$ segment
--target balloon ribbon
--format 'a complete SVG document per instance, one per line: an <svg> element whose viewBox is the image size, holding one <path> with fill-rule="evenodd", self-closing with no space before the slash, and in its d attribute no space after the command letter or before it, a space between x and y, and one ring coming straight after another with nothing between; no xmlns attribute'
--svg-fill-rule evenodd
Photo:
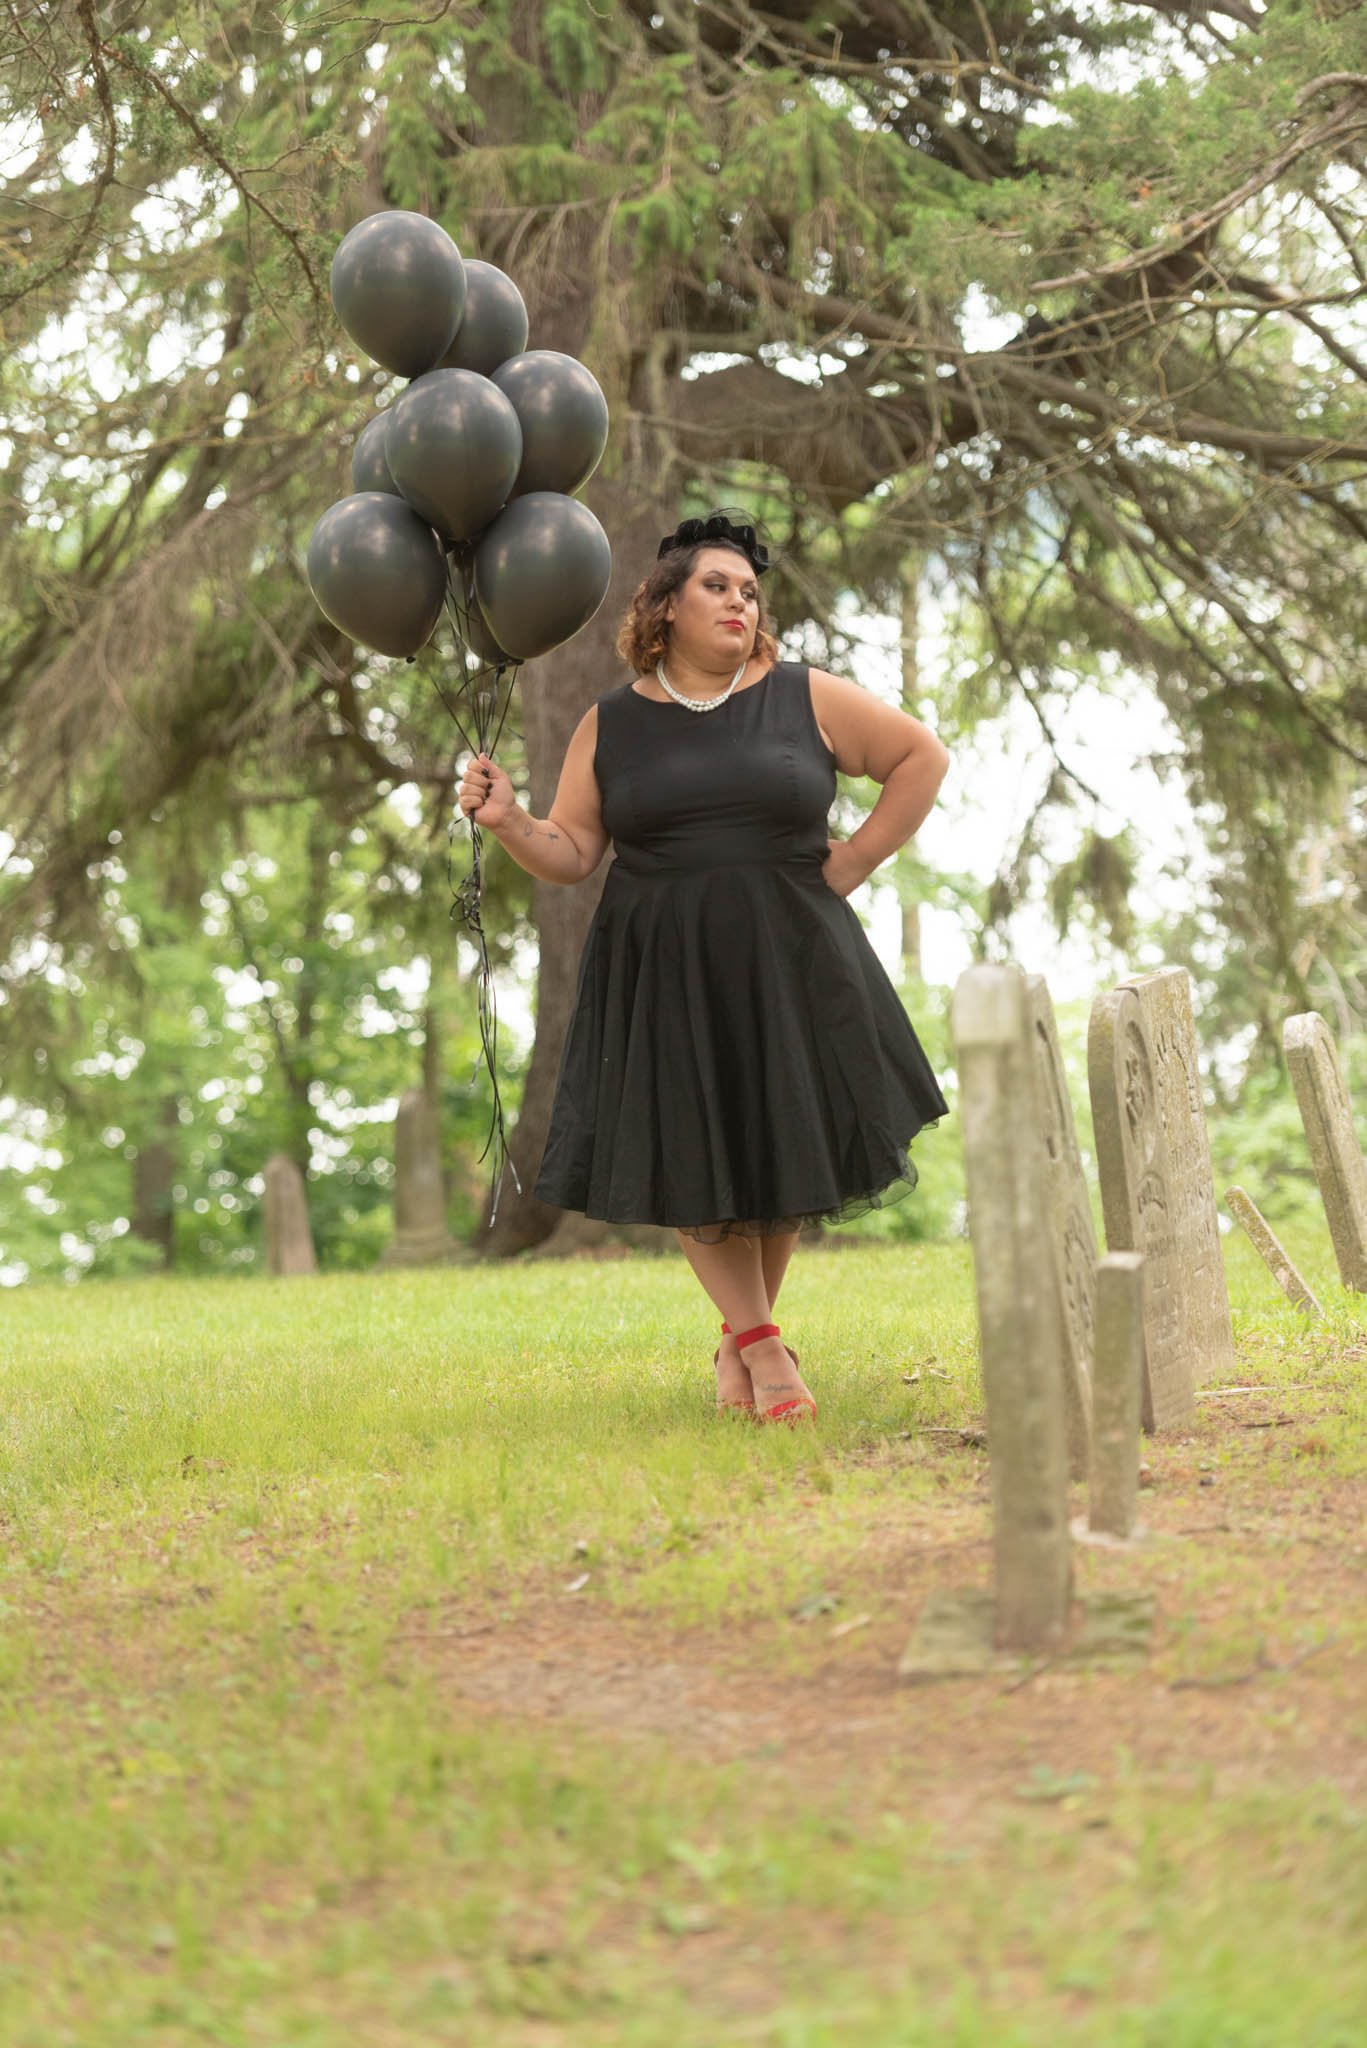
<svg viewBox="0 0 1367 2048"><path fill-rule="evenodd" d="M447 878L452 896L449 920L464 925L479 953L478 1016L480 1043L469 1085L473 1091L482 1060L487 1067L493 1092L492 1120L480 1163L494 1150L489 1228L494 1228L505 1172L510 1169L519 1195L523 1189L508 1144L496 1062L497 1040L496 990L482 914L482 835L472 816L467 816L471 837L471 865L459 886L453 878L454 837L460 810L456 803L448 825ZM465 745L474 753L493 755L509 709L519 661L505 657L494 663L485 662L467 675L456 697L464 701L469 728L439 680L433 677L439 694ZM458 595L449 573L446 601L463 658L471 643L469 610Z"/></svg>

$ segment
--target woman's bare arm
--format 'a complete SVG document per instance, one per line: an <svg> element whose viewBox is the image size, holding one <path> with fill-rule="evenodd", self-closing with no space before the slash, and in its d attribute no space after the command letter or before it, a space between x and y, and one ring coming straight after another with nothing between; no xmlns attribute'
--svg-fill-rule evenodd
<svg viewBox="0 0 1367 2048"><path fill-rule="evenodd" d="M927 726L849 681L815 668L809 671L813 706L819 725L829 738L839 772L851 777L869 777L883 786L873 811L844 844L865 878L916 832L932 808L950 760L948 750Z"/></svg>
<svg viewBox="0 0 1367 2048"><path fill-rule="evenodd" d="M569 743L555 796L547 819L537 819L517 805L508 776L485 756L478 757L468 766L461 792L462 809L490 831L525 870L542 880L568 885L585 879L596 870L607 848L609 837L602 823L600 793L592 767L597 737L597 707L593 706L580 721Z"/></svg>

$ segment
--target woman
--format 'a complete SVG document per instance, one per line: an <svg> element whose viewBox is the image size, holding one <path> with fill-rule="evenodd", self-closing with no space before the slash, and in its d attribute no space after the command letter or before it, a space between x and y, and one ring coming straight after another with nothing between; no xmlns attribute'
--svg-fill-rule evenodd
<svg viewBox="0 0 1367 2048"><path fill-rule="evenodd" d="M517 805L509 777L484 754L470 761L458 792L461 807L535 877L572 885L594 873L611 839L616 853L585 943L536 1196L601 1220L672 1225L702 1287L725 1319L715 1361L718 1406L777 1421L815 1416L815 1403L772 1315L802 1225L852 1216L908 1192L918 1177L905 1148L949 1108L900 1003L846 897L921 826L944 776L949 754L927 727L832 673L779 661L758 582L769 561L752 528L716 514L667 535L623 622L617 645L636 677L598 700L573 733L548 818L531 818ZM847 841L826 837L838 770L883 785L873 812Z"/></svg>

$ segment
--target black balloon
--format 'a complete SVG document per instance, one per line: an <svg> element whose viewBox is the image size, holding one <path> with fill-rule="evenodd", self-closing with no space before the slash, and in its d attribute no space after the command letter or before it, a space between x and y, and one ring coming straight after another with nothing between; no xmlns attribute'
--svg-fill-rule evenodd
<svg viewBox="0 0 1367 2048"><path fill-rule="evenodd" d="M609 417L604 394L590 371L573 357L552 350L532 350L514 356L493 373L492 380L507 396L515 409L523 431L523 457L513 496L544 491L568 494L580 489L596 468L606 446Z"/></svg>
<svg viewBox="0 0 1367 2048"><path fill-rule="evenodd" d="M415 655L429 638L441 612L447 587L446 557L436 533L401 499L379 491L349 495L327 509L315 528L308 548L307 573L312 592L325 615L348 636L385 655Z"/></svg>
<svg viewBox="0 0 1367 2048"><path fill-rule="evenodd" d="M390 414L387 409L370 420L358 436L351 458L351 478L353 492L381 491L397 496L401 496L389 473L385 450Z"/></svg>
<svg viewBox="0 0 1367 2048"><path fill-rule="evenodd" d="M391 408L385 453L391 476L405 499L451 543L471 539L489 524L508 499L519 470L522 450L521 428L511 403L489 379L467 370L437 369L411 383Z"/></svg>
<svg viewBox="0 0 1367 2048"><path fill-rule="evenodd" d="M458 248L438 223L410 211L395 209L370 215L346 234L333 257L330 278L331 302L344 329L363 351L386 368L406 377L417 377L438 363L460 326L466 299L465 269Z"/></svg>
<svg viewBox="0 0 1367 2048"><path fill-rule="evenodd" d="M496 640L514 659L525 660L544 654L573 636L596 614L606 596L611 574L611 549L602 525L585 505L562 493L534 492L512 501L479 540L474 553L475 589L483 615Z"/></svg>
<svg viewBox="0 0 1367 2048"><path fill-rule="evenodd" d="M527 310L517 286L500 268L478 259L465 260L467 291L464 315L453 341L442 358L442 366L468 369L488 376L509 358L526 349L529 330Z"/></svg>

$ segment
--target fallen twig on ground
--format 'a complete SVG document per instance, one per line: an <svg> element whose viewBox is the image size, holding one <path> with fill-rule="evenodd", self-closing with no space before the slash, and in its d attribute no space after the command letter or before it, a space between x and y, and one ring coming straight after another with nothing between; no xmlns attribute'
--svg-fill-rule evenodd
<svg viewBox="0 0 1367 2048"><path fill-rule="evenodd" d="M1297 1668L1332 1645L1337 1639L1337 1634L1331 1634L1321 1642L1282 1662L1267 1658L1260 1649L1254 1665L1240 1672L1209 1677L1183 1677L1169 1681L1169 1690L1196 1689L1222 1689L1242 1685L1268 1673L1285 1673Z"/></svg>

